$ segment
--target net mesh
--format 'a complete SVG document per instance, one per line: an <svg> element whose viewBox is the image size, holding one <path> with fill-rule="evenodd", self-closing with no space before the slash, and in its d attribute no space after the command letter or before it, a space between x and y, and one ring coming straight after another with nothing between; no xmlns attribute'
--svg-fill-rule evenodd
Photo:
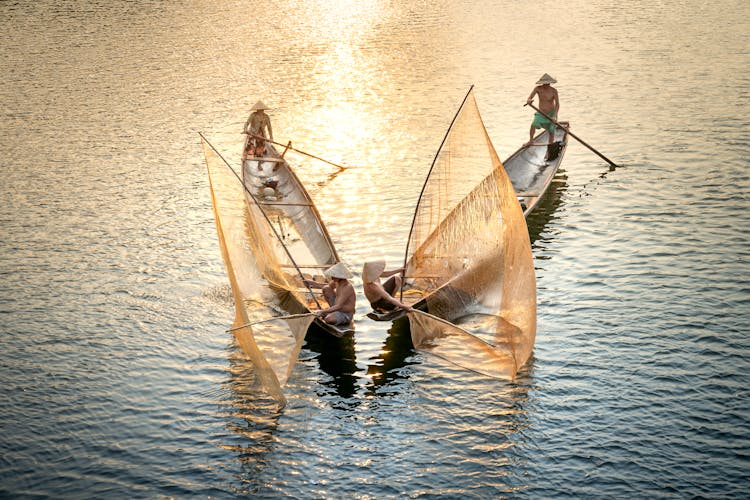
<svg viewBox="0 0 750 500"><path fill-rule="evenodd" d="M458 326L434 316L416 310L408 314L414 347L442 358L464 368L492 377L505 379L513 377L517 369L515 360L511 350L506 348L502 343L489 343L470 333Z"/></svg>
<svg viewBox="0 0 750 500"><path fill-rule="evenodd" d="M452 322L470 313L488 314L498 318L492 340L496 348L507 350L510 378L530 356L536 333L536 285L530 242L524 217L511 183L485 130L472 89L468 93L439 150L424 186L415 214L406 254L406 276L408 286L403 295L404 301L412 304L422 302L430 314ZM419 320L416 326L425 326L430 322Z"/></svg>
<svg viewBox="0 0 750 500"><path fill-rule="evenodd" d="M294 318L250 326L251 322L270 315L279 315L278 311L289 311L285 307L300 303L290 297L294 292L288 289L278 289L266 286L261 278L272 273L277 282L288 284L288 280L268 241L268 231L263 231L258 219L248 208L243 187L237 176L216 151L202 137L202 142L206 163L219 242L233 294L235 309L233 333L243 351L254 365L261 383L268 393L281 404L285 404L286 400L281 389L287 379L296 359L307 329L313 317L308 314L304 321ZM308 312L298 304L299 311L288 312Z"/></svg>
<svg viewBox="0 0 750 500"><path fill-rule="evenodd" d="M274 371L280 386L285 385L294 367L307 330L314 319L312 313L292 316L271 318L258 321L234 331L236 337L243 351L247 351L245 345L255 343L260 352L267 361Z"/></svg>

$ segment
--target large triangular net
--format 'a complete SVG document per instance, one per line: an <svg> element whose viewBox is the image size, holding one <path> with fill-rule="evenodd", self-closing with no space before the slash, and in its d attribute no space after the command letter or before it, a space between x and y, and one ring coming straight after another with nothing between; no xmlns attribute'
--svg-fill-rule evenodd
<svg viewBox="0 0 750 500"><path fill-rule="evenodd" d="M285 385L294 367L307 330L314 319L312 313L269 318L242 325L233 332L243 351L253 350L253 342L272 368L280 386Z"/></svg>
<svg viewBox="0 0 750 500"><path fill-rule="evenodd" d="M244 187L238 176L212 147L202 138L219 241L233 294L235 306L235 317L232 331L242 349L255 367L260 382L270 395L282 404L287 402L280 388L285 384L297 358L304 336L313 318L311 314L261 321L270 316L287 315L286 302L297 303L288 297L294 290L278 291L276 286L268 287L262 277L270 275L280 282L288 285L286 274L268 244L268 236L247 208Z"/></svg>
<svg viewBox="0 0 750 500"><path fill-rule="evenodd" d="M406 287L403 298L408 303L422 302L430 314L454 323L460 323L463 317L477 315L484 317L479 332L497 348L507 351L510 378L530 357L536 335L536 283L529 236L524 217L513 188L488 136L479 113L473 90L470 90L454 120L434 161L418 203L406 253ZM430 321L421 318L417 323L425 327ZM488 314L496 320L486 320ZM443 325L433 327L443 329Z"/></svg>

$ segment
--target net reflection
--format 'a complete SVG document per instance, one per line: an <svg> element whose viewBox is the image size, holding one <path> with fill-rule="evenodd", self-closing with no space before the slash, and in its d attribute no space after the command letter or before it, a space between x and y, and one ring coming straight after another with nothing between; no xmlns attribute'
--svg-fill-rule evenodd
<svg viewBox="0 0 750 500"><path fill-rule="evenodd" d="M224 436L218 448L234 452L237 456L237 460L242 464L243 472L249 475L256 475L265 468L268 462L266 458L274 449L274 435L283 411L274 398L269 396L258 376L257 371L250 360L245 357L239 346L233 344L228 347L228 358L229 362L228 377L224 384L228 398L218 402L220 412L224 413L229 434Z"/></svg>

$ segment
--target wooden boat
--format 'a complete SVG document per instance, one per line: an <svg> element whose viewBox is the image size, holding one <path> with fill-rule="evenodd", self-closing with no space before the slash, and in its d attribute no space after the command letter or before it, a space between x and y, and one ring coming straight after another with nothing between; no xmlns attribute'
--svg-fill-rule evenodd
<svg viewBox="0 0 750 500"><path fill-rule="evenodd" d="M281 306L288 314L305 314L327 308L328 304L320 296L320 290L309 289L304 280L324 282L323 271L341 261L315 205L301 182L283 156L267 141L263 157L248 156L248 148L252 137L248 136L243 150L242 161L242 175L248 207L256 226L252 229L256 234L254 249L264 277L279 295ZM316 316L314 324L337 338L353 332L353 324L333 326Z"/></svg>
<svg viewBox="0 0 750 500"><path fill-rule="evenodd" d="M544 131L535 137L531 145L522 147L511 155L503 164L516 192L517 197L526 217L534 210L548 189L561 164L568 142L568 134L564 128L557 126L552 145L549 147L549 133ZM568 122L562 122L566 127ZM545 161L545 154L549 159Z"/></svg>

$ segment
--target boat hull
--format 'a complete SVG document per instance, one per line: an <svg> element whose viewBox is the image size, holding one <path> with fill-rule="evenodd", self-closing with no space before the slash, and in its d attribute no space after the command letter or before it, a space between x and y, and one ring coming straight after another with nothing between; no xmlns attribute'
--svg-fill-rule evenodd
<svg viewBox="0 0 750 500"><path fill-rule="evenodd" d="M568 144L568 133L561 127L557 127L553 141L557 145L555 155L549 160L545 162L545 156L548 152L549 134L546 130L535 137L532 145L522 147L511 155L503 164L516 192L520 204L526 218L535 209L550 186L559 168Z"/></svg>
<svg viewBox="0 0 750 500"><path fill-rule="evenodd" d="M289 314L312 313L328 307L321 294L307 286L303 280L324 281L323 272L340 261L338 254L315 206L305 188L288 163L270 143L266 144L265 154L261 157L249 156L247 152L249 139L247 140L242 158L242 173L248 210L251 215L249 222L257 263L262 275L272 286L279 296L280 306ZM316 316L314 323L335 337L340 337L353 332L353 325L330 325Z"/></svg>

